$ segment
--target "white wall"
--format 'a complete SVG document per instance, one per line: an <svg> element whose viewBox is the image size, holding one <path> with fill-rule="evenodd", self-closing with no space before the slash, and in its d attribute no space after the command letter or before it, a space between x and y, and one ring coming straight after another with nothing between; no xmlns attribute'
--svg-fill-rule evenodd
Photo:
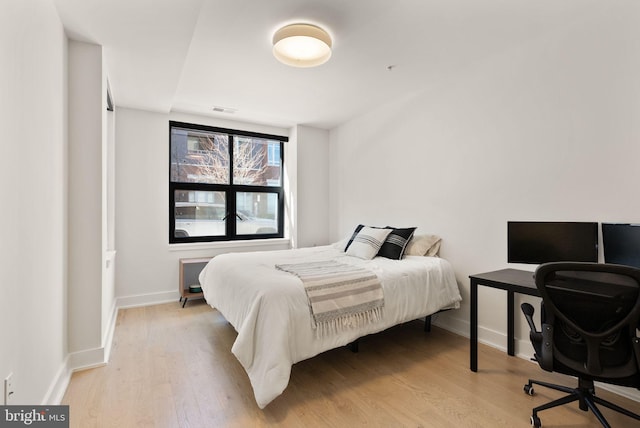
<svg viewBox="0 0 640 428"><path fill-rule="evenodd" d="M330 155L332 240L348 235L359 222L375 225L419 226L418 232L439 234L443 239L441 255L453 263L464 301L460 310L441 315L439 323L468 336L469 308L469 275L509 267L506 262L506 224L508 220L640 221L640 201L638 197L640 142L640 3L625 2L626 7L607 7L584 15L557 31L452 74L444 81L378 108L331 131ZM506 348L506 297L503 292L481 288L479 318L481 340ZM525 322L518 316L519 352L531 354Z"/></svg>
<svg viewBox="0 0 640 428"><path fill-rule="evenodd" d="M115 325L115 252L109 246L110 227L109 206L113 204L113 195L107 190L115 172L112 162L114 121L111 113L107 114L106 105L106 67L101 46L77 41L69 41L69 189L68 222L69 274L68 303L70 368L74 369L104 364L108 359L111 335Z"/></svg>
<svg viewBox="0 0 640 428"><path fill-rule="evenodd" d="M101 347L102 329L102 271L103 249L103 143L104 139L103 100L105 92L102 84L103 78L102 48L97 45L70 40L69 45L69 263L69 351L73 353Z"/></svg>
<svg viewBox="0 0 640 428"><path fill-rule="evenodd" d="M0 381L10 372L14 373L15 404L35 404L56 402L63 391L55 390L54 385L64 369L67 347L66 299L67 295L66 181L67 131L66 89L67 85L67 41L55 9L50 0L12 0L3 4L0 16L0 125L2 136L0 151L1 200L0 221L3 225L0 243Z"/></svg>
<svg viewBox="0 0 640 428"><path fill-rule="evenodd" d="M116 294L120 307L174 300L178 301L178 262L180 258L213 256L227 251L240 251L282 249L290 247L287 240L272 241L265 244L248 241L231 244L212 243L168 245L169 207L168 202L169 140L169 120L281 135L289 135L287 129L175 113L167 114L122 108L116 108L116 213L115 217L117 261L116 278Z"/></svg>
<svg viewBox="0 0 640 428"><path fill-rule="evenodd" d="M101 330L102 336L102 344L105 348L105 360L108 360L112 331L115 327L115 319L111 319L117 315L115 289L116 252L115 247L115 178L116 174L115 159L115 112L108 111L104 113L106 117L105 138L105 144L103 144L102 161L102 200L103 206L102 217L102 247L104 264L102 266L102 326Z"/></svg>
<svg viewBox="0 0 640 428"><path fill-rule="evenodd" d="M297 218L298 234L297 247L309 247L319 245L325 245L329 243L329 203L329 131L305 126L296 126L297 148Z"/></svg>

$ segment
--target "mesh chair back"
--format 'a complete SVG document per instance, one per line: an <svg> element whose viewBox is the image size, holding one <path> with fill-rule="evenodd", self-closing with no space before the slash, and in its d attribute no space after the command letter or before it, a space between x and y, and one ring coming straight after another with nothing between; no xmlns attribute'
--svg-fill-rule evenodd
<svg viewBox="0 0 640 428"><path fill-rule="evenodd" d="M640 319L640 269L627 266L593 263L557 262L540 265L535 274L536 285L542 295L545 315L542 328L552 331L553 347L542 347L541 352L553 352L552 358L555 371L568 372L562 369L556 370L556 366L560 365L570 369L570 374L593 379L637 377L640 358L640 345L636 336L636 328Z"/></svg>

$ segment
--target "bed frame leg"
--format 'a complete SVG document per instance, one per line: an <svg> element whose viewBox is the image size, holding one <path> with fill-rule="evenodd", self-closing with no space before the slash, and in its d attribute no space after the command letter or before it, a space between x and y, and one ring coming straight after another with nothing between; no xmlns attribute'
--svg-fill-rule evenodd
<svg viewBox="0 0 640 428"><path fill-rule="evenodd" d="M425 317L424 333L425 332L430 332L431 330L431 315L429 315Z"/></svg>
<svg viewBox="0 0 640 428"><path fill-rule="evenodd" d="M348 344L347 345L347 346L351 352L356 353L358 353L359 349L359 339L357 339L352 342Z"/></svg>

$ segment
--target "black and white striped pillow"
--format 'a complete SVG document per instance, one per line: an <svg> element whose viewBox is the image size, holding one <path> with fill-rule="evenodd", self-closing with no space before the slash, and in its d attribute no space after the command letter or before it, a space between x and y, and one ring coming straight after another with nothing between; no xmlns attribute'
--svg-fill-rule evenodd
<svg viewBox="0 0 640 428"><path fill-rule="evenodd" d="M362 228L365 227L363 224L359 224L356 228L352 234L352 235L348 241L344 249L345 253L347 251L355 238Z"/></svg>
<svg viewBox="0 0 640 428"><path fill-rule="evenodd" d="M411 239L417 227L412 227L410 228L393 228L382 245L377 255L391 259L398 260L402 259L403 256L408 243Z"/></svg>
<svg viewBox="0 0 640 428"><path fill-rule="evenodd" d="M346 254L349 255L364 259L369 260L376 256L381 247L392 230L388 229L373 228L364 226L356 235L347 249Z"/></svg>

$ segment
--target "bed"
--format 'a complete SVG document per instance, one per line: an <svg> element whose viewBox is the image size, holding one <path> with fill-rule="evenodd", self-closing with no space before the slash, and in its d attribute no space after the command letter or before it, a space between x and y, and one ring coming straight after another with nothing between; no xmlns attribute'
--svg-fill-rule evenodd
<svg viewBox="0 0 640 428"><path fill-rule="evenodd" d="M408 255L397 261L379 256L368 261L345 253L344 242L326 246L288 250L222 254L213 258L200 273L200 281L207 303L218 310L235 329L238 334L231 350L249 375L257 405L262 409L282 393L288 385L292 365L328 350L349 344L363 336L381 331L398 324L430 315L444 309L458 308L461 299L453 270L449 262L442 258ZM336 261L344 265L364 268L375 273L379 279L384 293L384 307L380 317L357 328L347 328L328 334L319 335L310 312L310 304L300 278L292 273L277 269L276 265L303 263L309 261Z"/></svg>

